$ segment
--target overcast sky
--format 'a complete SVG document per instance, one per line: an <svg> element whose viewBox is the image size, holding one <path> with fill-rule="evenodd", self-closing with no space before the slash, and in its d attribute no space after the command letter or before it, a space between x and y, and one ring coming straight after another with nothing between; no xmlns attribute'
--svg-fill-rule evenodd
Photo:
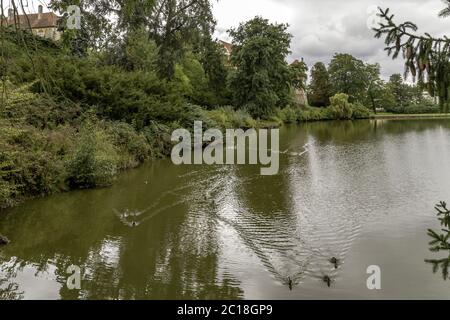
<svg viewBox="0 0 450 320"><path fill-rule="evenodd" d="M335 52L344 53L349 53L367 62L373 63L378 62L382 68L382 76L386 79L393 73L403 73L404 68L401 59L393 60L385 55L383 40L373 39L374 32L367 27L369 21L373 21L370 11L377 6L384 8L389 7L394 14L396 21L401 22L408 20L415 22L419 27L419 31L428 32L434 35L450 34L450 18L444 19L436 17L438 13L445 5L439 0L219 0L214 6L214 13L217 20L217 37L224 40L229 40L226 30L258 15L268 19L273 22L286 23L290 25L289 31L294 37L292 41L290 61L303 57L310 67L317 61L328 63Z"/></svg>

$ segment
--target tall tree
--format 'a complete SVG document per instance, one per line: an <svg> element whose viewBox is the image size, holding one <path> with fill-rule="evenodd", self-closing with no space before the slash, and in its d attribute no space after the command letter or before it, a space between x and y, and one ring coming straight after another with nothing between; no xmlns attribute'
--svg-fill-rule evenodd
<svg viewBox="0 0 450 320"><path fill-rule="evenodd" d="M60 12L62 17L59 21L59 29L64 32L63 39L64 43L75 53L79 55L85 54L89 49L100 50L108 46L111 39L111 34L114 34L114 24L109 17L120 10L114 8L118 7L118 3L114 0L110 2L97 0L50 0L49 6L52 10ZM76 5L80 10L80 29L72 28L67 28L68 19L75 16L76 12L68 12L68 7Z"/></svg>
<svg viewBox="0 0 450 320"><path fill-rule="evenodd" d="M266 19L257 17L247 22L240 24L239 28L228 30L233 40L233 52L231 58L231 62L235 68L230 75L230 87L233 93L233 99L236 105L246 108L254 117L262 117L270 115L276 107L285 107L291 100L291 74L285 57L290 53L289 49L292 36L287 32L288 24L272 24Z"/></svg>
<svg viewBox="0 0 450 320"><path fill-rule="evenodd" d="M147 30L149 38L155 41L160 49L158 63L161 75L167 78L173 78L176 63L181 61L187 44L204 35L209 36L213 33L215 23L212 13L211 0L113 0L109 1L97 0L51 0L50 4L53 9L65 12L69 5L78 5L81 11L82 30L77 32L79 38L81 34L88 33L83 38L88 39L88 47L97 48L101 45L106 46L112 43L120 42L121 38L126 38L135 31L143 28ZM65 20L68 17L66 13Z"/></svg>
<svg viewBox="0 0 450 320"><path fill-rule="evenodd" d="M311 70L311 82L309 88L308 100L311 105L317 107L327 107L330 103L329 97L330 99L332 89L331 86L328 72L326 66L322 62L318 62L314 64Z"/></svg>
<svg viewBox="0 0 450 320"><path fill-rule="evenodd" d="M215 21L212 12L212 8L210 0L156 0L156 5L149 18L149 24L151 35L160 47L160 56L159 63L161 74L170 79L174 73L174 66L183 56L186 44L191 42L195 39L204 36L209 37L213 32L215 25Z"/></svg>
<svg viewBox="0 0 450 320"><path fill-rule="evenodd" d="M227 58L225 54L225 50L223 46L209 37L204 36L199 52L200 60L207 76L210 89L214 94L215 100L215 105L224 105L229 104L230 95L227 86L228 71L227 62Z"/></svg>
<svg viewBox="0 0 450 320"><path fill-rule="evenodd" d="M394 97L396 106L402 107L408 103L408 89L406 84L404 84L402 76L399 74L394 74L392 75L391 75L388 83L387 86Z"/></svg>
<svg viewBox="0 0 450 320"><path fill-rule="evenodd" d="M367 70L364 62L356 58L349 54L335 54L329 65L328 71L333 89L333 93L344 93L348 95L350 102L363 102L366 94L367 78Z"/></svg>
<svg viewBox="0 0 450 320"><path fill-rule="evenodd" d="M382 106L379 103L381 98L384 84L380 77L380 65L376 63L377 64L366 64L366 78L365 76L366 83L366 91L367 89L365 105L370 106L375 114L377 113L377 108Z"/></svg>

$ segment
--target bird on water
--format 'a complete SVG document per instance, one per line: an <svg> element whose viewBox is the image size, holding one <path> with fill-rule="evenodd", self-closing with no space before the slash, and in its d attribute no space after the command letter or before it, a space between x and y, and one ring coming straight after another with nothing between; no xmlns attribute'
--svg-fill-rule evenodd
<svg viewBox="0 0 450 320"><path fill-rule="evenodd" d="M5 245L9 244L10 241L7 237L0 235L0 245Z"/></svg>

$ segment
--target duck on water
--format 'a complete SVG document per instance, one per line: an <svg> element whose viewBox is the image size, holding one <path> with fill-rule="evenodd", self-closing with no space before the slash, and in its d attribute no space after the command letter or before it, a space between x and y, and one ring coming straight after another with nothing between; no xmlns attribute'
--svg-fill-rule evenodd
<svg viewBox="0 0 450 320"><path fill-rule="evenodd" d="M329 262L334 265L335 269L338 269L340 262L338 258L334 257L330 259Z"/></svg>
<svg viewBox="0 0 450 320"><path fill-rule="evenodd" d="M289 276L288 279L288 285L291 292L293 289L293 282L291 278Z"/></svg>
<svg viewBox="0 0 450 320"><path fill-rule="evenodd" d="M322 280L324 281L322 282L325 282L329 288L331 287L332 279L329 277L331 276L325 275Z"/></svg>
<svg viewBox="0 0 450 320"><path fill-rule="evenodd" d="M2 235L0 235L0 246L2 245L6 245L10 243L10 240L6 237Z"/></svg>

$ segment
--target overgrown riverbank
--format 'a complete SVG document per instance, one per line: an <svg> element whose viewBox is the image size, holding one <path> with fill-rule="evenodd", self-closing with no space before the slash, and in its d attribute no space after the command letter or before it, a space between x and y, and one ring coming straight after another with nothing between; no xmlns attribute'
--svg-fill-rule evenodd
<svg viewBox="0 0 450 320"><path fill-rule="evenodd" d="M346 95L338 95L330 108L287 108L277 110L276 115L266 119L255 119L242 110L235 110L231 107L223 107L212 110L206 110L194 105L187 105L185 114L179 114L179 120L169 123L153 121L138 130L134 125L121 121L114 121L99 118L91 109L83 110L72 105L65 106L48 99L43 95L30 92L28 86L18 88L9 83L8 92L0 118L0 206L4 208L14 205L26 198L43 196L75 189L104 187L111 185L120 171L136 167L145 161L169 156L172 148L171 134L174 129L182 127L191 129L194 121L202 121L207 128L252 128L280 126L285 123L325 120L367 118L370 114L365 108L348 104Z"/></svg>
<svg viewBox="0 0 450 320"><path fill-rule="evenodd" d="M159 61L169 50L148 37L145 29L137 28L129 31L124 39L119 39L105 50L77 51L78 37L69 32L65 33L62 42L55 42L34 36L22 30L1 29L1 84L2 90L0 108L0 208L12 206L24 199L77 189L110 186L120 171L135 167L147 160L169 156L172 147L171 134L175 128L192 128L194 121L202 121L205 128L257 128L303 121L362 118L369 116L369 111L361 105L349 103L347 94L337 94L328 108L306 108L295 102L294 91L305 87L306 67L305 63L287 64L286 57L290 43L284 25L273 25L264 19L256 18L233 32L240 45L234 50L241 53L228 59L219 45L206 34L186 45L178 57L170 62L171 70L162 70ZM273 39L263 47L253 48L252 43L270 33ZM270 52L271 59L263 62L255 60L254 50L265 56ZM248 69L241 63L245 60L256 67Z"/></svg>

